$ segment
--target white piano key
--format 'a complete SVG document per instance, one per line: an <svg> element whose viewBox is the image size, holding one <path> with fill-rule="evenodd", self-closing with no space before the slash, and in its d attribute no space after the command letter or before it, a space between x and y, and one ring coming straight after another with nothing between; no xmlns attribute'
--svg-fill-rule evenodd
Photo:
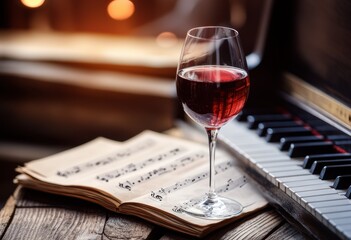
<svg viewBox="0 0 351 240"><path fill-rule="evenodd" d="M351 212L351 205L342 205L340 206L332 206L316 208L314 210L313 215L315 215L319 220L328 224L330 224L330 218L328 222L323 215L328 214L344 212ZM333 200L332 202L334 202Z"/></svg>
<svg viewBox="0 0 351 240"><path fill-rule="evenodd" d="M328 213L323 214L324 217L330 221L334 220L334 219L351 218L351 211L344 211L344 212Z"/></svg>
<svg viewBox="0 0 351 240"><path fill-rule="evenodd" d="M266 171L265 172L263 168L257 165L254 165L253 168L255 168L260 175L267 179L267 175L268 173Z"/></svg>
<svg viewBox="0 0 351 240"><path fill-rule="evenodd" d="M330 189L330 185L327 183L322 182L324 181L320 181L320 183L312 185L306 185L294 187L290 187L291 190L295 192L314 191L312 190L315 190Z"/></svg>
<svg viewBox="0 0 351 240"><path fill-rule="evenodd" d="M267 169L262 166L263 163L258 163L253 166L262 176L266 178L274 184L277 185L277 182L273 176L269 176L267 175L271 172L274 172L274 170L272 171L273 168L289 170L289 166L290 167L294 167L294 169L290 169L291 170L299 170L302 168L293 164L295 163L290 163L289 161L284 161L271 162L271 164L275 164L274 163L278 164L278 166L272 167Z"/></svg>
<svg viewBox="0 0 351 240"><path fill-rule="evenodd" d="M290 159L289 158L285 156L281 156L277 155L278 156L263 156L254 158L250 156L250 160L251 158L253 162L258 163L271 162L275 162L290 161Z"/></svg>
<svg viewBox="0 0 351 240"><path fill-rule="evenodd" d="M254 152L258 150L275 151L280 151L278 147L279 146L277 146L273 144L269 144L264 141L265 140L259 139L258 141L255 139L246 139L250 142L248 142L244 144L236 143L239 144L244 149L250 150ZM237 140L241 141L240 139Z"/></svg>
<svg viewBox="0 0 351 240"><path fill-rule="evenodd" d="M286 182L284 183L285 187L291 188L298 187L313 185L325 184L327 186L332 186L333 182L332 180L322 180L317 177L312 178L314 179L308 179L307 181L303 179L304 180L298 181L292 181Z"/></svg>
<svg viewBox="0 0 351 240"><path fill-rule="evenodd" d="M247 159L248 159L249 166L253 168L256 168L257 166L257 164L253 161L252 160L249 156Z"/></svg>
<svg viewBox="0 0 351 240"><path fill-rule="evenodd" d="M333 213L347 211L351 211L351 205L342 205L340 206L336 206L322 207L317 209L318 212L322 214L327 213Z"/></svg>
<svg viewBox="0 0 351 240"><path fill-rule="evenodd" d="M331 195L336 195L337 193L334 189L328 188L330 189L313 190L309 191L295 192L296 195L301 198L316 196Z"/></svg>
<svg viewBox="0 0 351 240"><path fill-rule="evenodd" d="M347 199L340 199L342 200L325 201L309 203L306 206L306 210L312 214L313 215L317 214L316 209L328 207L338 206L342 206L347 205L345 206L351 205L351 201Z"/></svg>
<svg viewBox="0 0 351 240"><path fill-rule="evenodd" d="M331 225L332 224L334 226L350 225L351 225L351 218L337 218L339 219L334 219L329 221Z"/></svg>
<svg viewBox="0 0 351 240"><path fill-rule="evenodd" d="M336 226L337 230L343 233L347 236L348 236L348 233L351 237L351 222L350 220L348 224L340 225Z"/></svg>
<svg viewBox="0 0 351 240"><path fill-rule="evenodd" d="M345 190L336 190L330 187L333 183L333 180L320 180L318 175L310 174L308 170L302 168L303 158L290 158L286 153L279 150L279 144L275 143L267 143L264 139L257 136L256 131L248 130L246 124L240 122L234 121L226 126L230 125L230 130L225 131L224 138L230 138L229 145L235 146L234 149L238 148L238 152L243 154L249 164L260 174L278 187L323 223L335 231L342 232L351 239L351 201L344 196Z"/></svg>
<svg viewBox="0 0 351 240"><path fill-rule="evenodd" d="M277 180L279 184L279 186L285 193L286 186L285 184L296 182L300 182L302 181L306 182L307 185L310 180L316 180L321 181L317 176L310 174L308 175L298 176L282 177L278 179Z"/></svg>
<svg viewBox="0 0 351 240"><path fill-rule="evenodd" d="M344 231L350 231L351 229L351 225L342 225L344 226L339 226L338 229L343 232Z"/></svg>
<svg viewBox="0 0 351 240"><path fill-rule="evenodd" d="M307 176L311 175L309 171L305 169L298 169L300 170L284 171L271 172L272 174L276 179L286 177L290 177L303 176Z"/></svg>
<svg viewBox="0 0 351 240"><path fill-rule="evenodd" d="M341 232L346 236L347 236L348 239L351 239L351 230L345 230Z"/></svg>
<svg viewBox="0 0 351 240"><path fill-rule="evenodd" d="M313 208L321 208L326 207L339 206L351 206L351 201L349 199L345 198L345 199L329 201L323 201L310 203L307 205L309 205Z"/></svg>
<svg viewBox="0 0 351 240"><path fill-rule="evenodd" d="M291 197L294 192L295 192L294 189L296 187L301 187L312 186L321 184L321 181L319 180L312 180L307 183L304 179L304 181L299 181L286 183L282 184L283 186L280 186L281 189L284 187L286 193Z"/></svg>
<svg viewBox="0 0 351 240"><path fill-rule="evenodd" d="M315 196L319 196L329 194L333 194L333 189L330 189L330 187L326 187L325 185L323 189L320 185L310 185L303 188L301 187L292 188L289 188L289 192L294 200L301 204L301 198L306 197ZM322 189L315 189L317 188L321 188ZM306 189L311 188L308 190Z"/></svg>
<svg viewBox="0 0 351 240"><path fill-rule="evenodd" d="M264 154L253 156L250 153L250 159L257 163L264 162L273 162L286 161L290 161L289 159L285 158L280 155L275 154L271 154L267 153L269 154Z"/></svg>
<svg viewBox="0 0 351 240"><path fill-rule="evenodd" d="M270 173L265 169L257 165L255 165L255 169L257 169L259 173L263 176L265 176L266 179L278 187L277 182L271 175L270 177Z"/></svg>
<svg viewBox="0 0 351 240"><path fill-rule="evenodd" d="M287 166L285 167L292 166L298 166L299 163L300 165L300 161L290 160L285 160L283 161L266 162L258 163L257 165L263 168L263 167L267 168L272 167L276 167Z"/></svg>
<svg viewBox="0 0 351 240"><path fill-rule="evenodd" d="M226 126L222 127L222 129L219 134L219 138L225 138L230 139L236 143L241 146L242 145L253 143L264 143L265 145L266 141L263 139L258 137L256 133L254 131L250 131L244 127L240 126L234 126L231 124L227 124Z"/></svg>
<svg viewBox="0 0 351 240"><path fill-rule="evenodd" d="M267 175L266 176L268 180L276 186L279 187L279 183L276 179L275 176L272 175L272 173L267 172ZM264 168L263 170L265 170Z"/></svg>
<svg viewBox="0 0 351 240"><path fill-rule="evenodd" d="M285 164L286 165L269 167L265 166L264 168L271 172L280 172L285 171L304 170L299 166L295 165L291 165Z"/></svg>
<svg viewBox="0 0 351 240"><path fill-rule="evenodd" d="M320 221L330 225L334 227L338 227L338 225L336 226L332 224L332 221L338 219L345 219L343 218L349 219L351 216L351 206L332 206L334 207L322 208L317 208L315 212L315 215Z"/></svg>
<svg viewBox="0 0 351 240"><path fill-rule="evenodd" d="M250 152L251 154L263 152L276 151L277 149L275 147L264 145L260 143L251 142L251 143L243 145L238 144L238 145L242 150L246 152Z"/></svg>
<svg viewBox="0 0 351 240"><path fill-rule="evenodd" d="M343 232L346 237L350 239L351 239L351 231L345 231Z"/></svg>
<svg viewBox="0 0 351 240"><path fill-rule="evenodd" d="M302 206L306 206L306 204L316 202L324 201L328 201L337 200L346 199L346 197L345 196L341 196L337 194L329 194L331 195L314 196L307 197L303 198L301 198L301 204Z"/></svg>

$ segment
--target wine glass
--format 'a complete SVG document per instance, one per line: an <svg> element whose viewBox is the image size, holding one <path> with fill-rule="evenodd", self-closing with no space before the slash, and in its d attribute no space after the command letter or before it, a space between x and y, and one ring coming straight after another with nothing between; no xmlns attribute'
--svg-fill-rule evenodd
<svg viewBox="0 0 351 240"><path fill-rule="evenodd" d="M215 173L215 152L217 136L221 127L236 116L242 109L247 99L250 86L247 67L246 60L240 44L239 33L235 30L227 27L215 26L206 26L190 29L187 33L178 65L176 82L177 94L185 112L192 120L204 127L208 135L209 149L209 191L201 202L190 208L183 209L184 212L194 216L209 219L222 219L229 218L240 213L243 208L240 203L232 199L222 197L216 194L214 177Z"/></svg>

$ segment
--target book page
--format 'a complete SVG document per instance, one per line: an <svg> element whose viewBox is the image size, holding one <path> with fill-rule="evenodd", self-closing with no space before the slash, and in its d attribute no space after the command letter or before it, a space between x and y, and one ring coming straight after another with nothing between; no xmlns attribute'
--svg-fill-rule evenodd
<svg viewBox="0 0 351 240"><path fill-rule="evenodd" d="M172 184L176 178L183 175L186 176L189 171L201 168L204 162L207 163L207 147L199 144L173 137L149 131L145 131L137 136L123 143L113 144L106 139L101 143L102 140L96 140L70 151L55 155L44 159L31 162L25 165L20 171L46 182L67 186L78 186L97 189L103 194L109 195L112 198L117 198L122 202L130 200L141 196L147 194L149 189L153 189L161 183L165 183Z"/></svg>
<svg viewBox="0 0 351 240"><path fill-rule="evenodd" d="M77 166L84 163L104 156L110 154L118 149L120 143L116 141L111 140L101 137L99 137L91 141L79 146L44 158L26 163L24 167L33 174L38 177L47 178L51 176L55 176L59 169L70 167ZM76 169L77 175L81 169Z"/></svg>
<svg viewBox="0 0 351 240"><path fill-rule="evenodd" d="M55 193L78 197L95 202L111 210L134 215L141 217L160 225L190 234L197 235L204 233L229 221L233 221L267 205L266 201L257 192L244 174L237 166L231 155L224 151L217 149L215 171L216 190L218 194L236 200L244 207L241 214L229 220L206 220L192 217L184 213L183 209L188 209L200 202L208 191L209 165L207 144L202 144L150 131L145 131L125 142L121 143L102 138L97 139L73 149L42 159L28 163L23 167L18 169L22 174L17 177L17 181L25 186Z"/></svg>
<svg viewBox="0 0 351 240"><path fill-rule="evenodd" d="M145 214L144 218L150 219L150 212L154 215L155 219L163 218L165 227L178 224L177 229L190 227L185 231L191 231L191 228L199 228L204 230L210 226L224 221L222 220L210 220L192 217L184 212L192 207L196 204L204 200L209 190L209 182L208 178L209 166L207 155L200 162L202 163L195 169L189 170L186 174L170 175L173 180L170 185L169 182L162 182L162 180L144 195L120 206L122 212L134 213L140 215ZM235 200L243 206L243 211L237 216L232 219L237 219L242 217L267 205L267 201L260 195L246 176L235 164L233 157L218 150L216 161L215 173L216 193L221 196ZM163 216L172 215L175 217L170 220ZM163 212L159 214L155 209L161 209Z"/></svg>

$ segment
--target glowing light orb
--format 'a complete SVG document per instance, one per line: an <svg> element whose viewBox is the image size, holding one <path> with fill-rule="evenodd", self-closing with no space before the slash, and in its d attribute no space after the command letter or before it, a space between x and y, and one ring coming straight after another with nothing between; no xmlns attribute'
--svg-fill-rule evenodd
<svg viewBox="0 0 351 240"><path fill-rule="evenodd" d="M156 38L156 43L160 46L166 48L171 47L177 44L178 40L178 39L174 33L170 32L161 32Z"/></svg>
<svg viewBox="0 0 351 240"><path fill-rule="evenodd" d="M22 4L26 6L27 7L32 8L36 8L42 6L45 1L46 0L21 0Z"/></svg>
<svg viewBox="0 0 351 240"><path fill-rule="evenodd" d="M135 7L134 3L129 0L112 0L107 7L107 11L110 17L116 20L123 20L127 19L133 15L135 11Z"/></svg>

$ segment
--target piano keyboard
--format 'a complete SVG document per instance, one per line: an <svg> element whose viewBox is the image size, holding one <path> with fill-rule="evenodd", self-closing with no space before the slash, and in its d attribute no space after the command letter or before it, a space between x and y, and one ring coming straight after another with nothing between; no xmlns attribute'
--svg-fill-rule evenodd
<svg viewBox="0 0 351 240"><path fill-rule="evenodd" d="M220 132L219 140L231 149L254 172L270 182L291 201L300 206L334 234L341 239L351 239L351 153L344 149L349 149L350 143L350 137L342 134L335 134L334 128L318 124L313 128L304 121L288 114L271 114L267 115L248 115L242 116L223 127ZM345 145L335 145L340 142Z"/></svg>

